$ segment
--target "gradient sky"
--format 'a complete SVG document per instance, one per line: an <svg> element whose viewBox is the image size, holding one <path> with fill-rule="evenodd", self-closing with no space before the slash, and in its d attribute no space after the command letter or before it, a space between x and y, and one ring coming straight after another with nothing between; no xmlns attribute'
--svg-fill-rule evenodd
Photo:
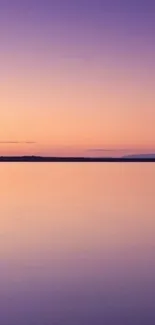
<svg viewBox="0 0 155 325"><path fill-rule="evenodd" d="M8 154L79 155L83 154L100 155L122 154L122 152L155 152L155 38L155 4L148 0L119 0L28 0L0 0L0 155Z"/></svg>

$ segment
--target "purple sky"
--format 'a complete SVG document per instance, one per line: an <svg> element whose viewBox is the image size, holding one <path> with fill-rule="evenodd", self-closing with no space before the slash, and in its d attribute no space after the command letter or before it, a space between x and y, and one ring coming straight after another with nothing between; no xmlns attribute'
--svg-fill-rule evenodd
<svg viewBox="0 0 155 325"><path fill-rule="evenodd" d="M55 0L34 1L0 0L0 63L1 75L0 79L2 95L0 100L1 110L0 116L2 125L0 132L0 142L22 142L32 141L36 144L28 147L7 145L0 149L4 153L32 152L45 154L62 153L66 154L73 153L77 154L88 150L101 148L118 150L124 148L130 151L155 151L155 134L153 122L155 118L155 65L154 61L155 53L155 3L151 1L117 1Z"/></svg>

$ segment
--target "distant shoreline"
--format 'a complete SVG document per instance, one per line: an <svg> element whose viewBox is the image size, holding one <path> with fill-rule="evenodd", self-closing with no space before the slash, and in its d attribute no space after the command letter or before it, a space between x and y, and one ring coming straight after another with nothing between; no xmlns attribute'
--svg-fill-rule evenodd
<svg viewBox="0 0 155 325"><path fill-rule="evenodd" d="M155 162L155 158L141 158L123 157L116 158L108 157L103 157L105 158L100 157L96 158L88 157L51 157L33 156L2 156L4 157L0 157L0 162L88 162L113 162Z"/></svg>

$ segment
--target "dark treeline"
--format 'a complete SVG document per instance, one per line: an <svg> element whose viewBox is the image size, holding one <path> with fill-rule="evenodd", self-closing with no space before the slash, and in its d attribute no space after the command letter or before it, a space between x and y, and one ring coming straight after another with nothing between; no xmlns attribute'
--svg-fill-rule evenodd
<svg viewBox="0 0 155 325"><path fill-rule="evenodd" d="M143 158L121 157L117 158L111 157L98 157L100 158L92 157L52 157L32 156L1 156L0 158L0 162L155 162L155 158L146 158L148 157Z"/></svg>

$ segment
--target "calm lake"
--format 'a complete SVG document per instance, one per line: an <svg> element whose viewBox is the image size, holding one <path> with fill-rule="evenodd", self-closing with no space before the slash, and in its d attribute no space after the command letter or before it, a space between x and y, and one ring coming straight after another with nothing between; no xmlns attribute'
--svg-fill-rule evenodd
<svg viewBox="0 0 155 325"><path fill-rule="evenodd" d="M89 163L0 163L0 170L0 324L5 325L155 325L155 320L155 163L127 163L123 164Z"/></svg>

